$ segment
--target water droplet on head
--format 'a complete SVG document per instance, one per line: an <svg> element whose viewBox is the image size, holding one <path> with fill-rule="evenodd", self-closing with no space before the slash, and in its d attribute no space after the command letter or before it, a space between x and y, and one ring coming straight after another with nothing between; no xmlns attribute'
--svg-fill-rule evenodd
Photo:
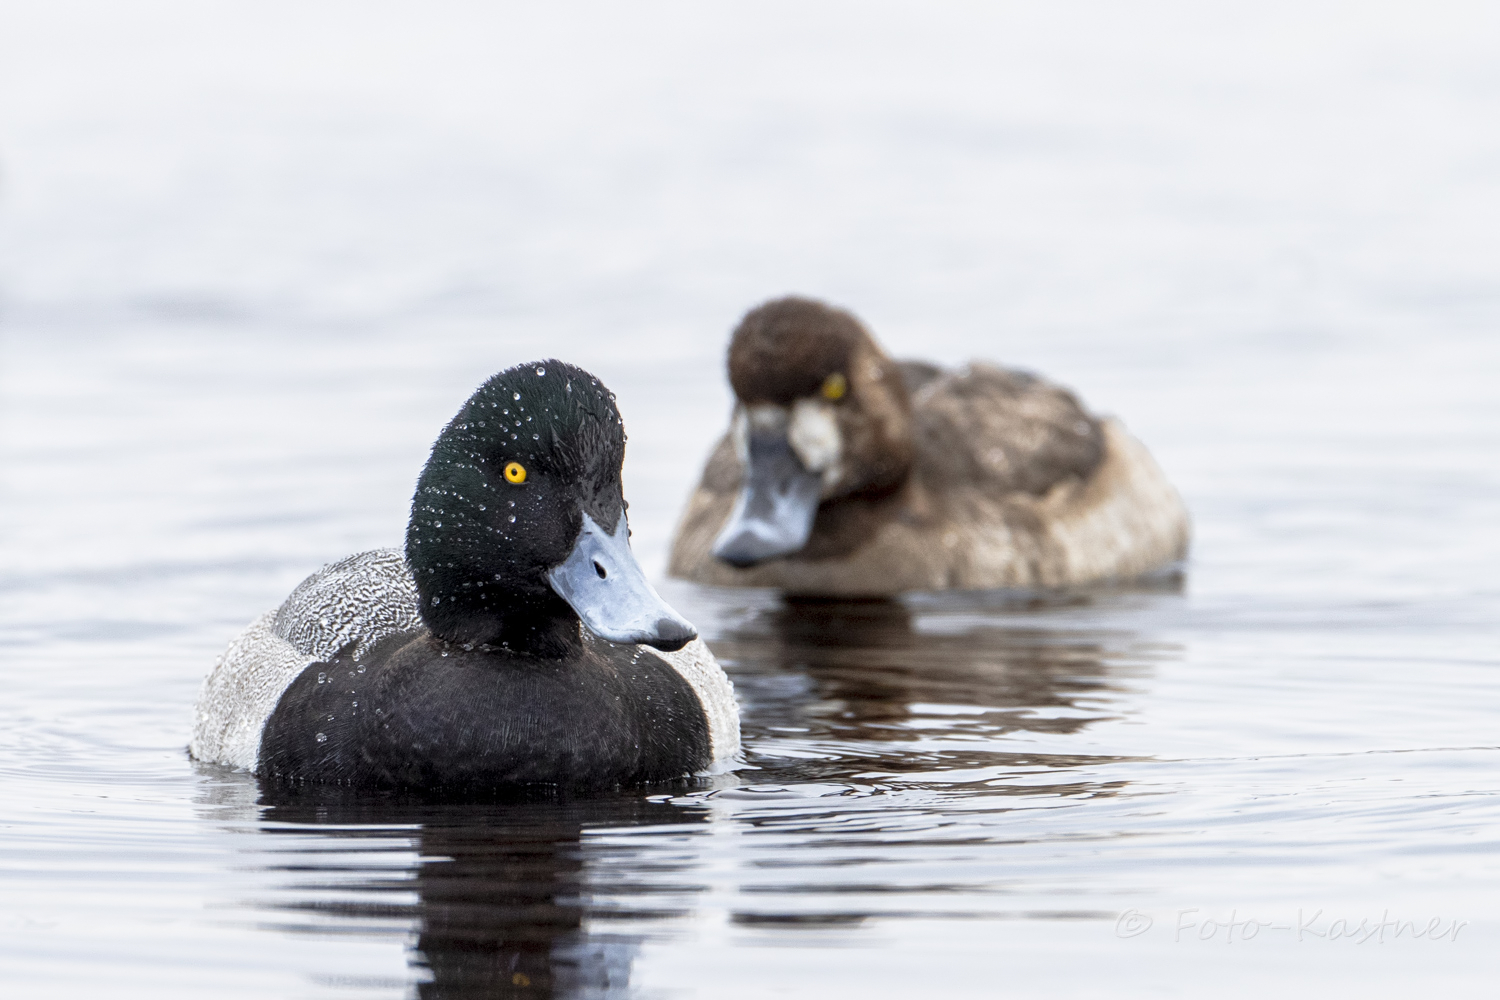
<svg viewBox="0 0 1500 1000"><path fill-rule="evenodd" d="M322 684L326 682L326 672L319 672L317 679L317 684Z"/></svg>
<svg viewBox="0 0 1500 1000"><path fill-rule="evenodd" d="M441 521L435 521L433 526L439 528L443 526Z"/></svg>
<svg viewBox="0 0 1500 1000"><path fill-rule="evenodd" d="M440 598L437 596L433 596L431 600L431 605L436 606L440 604Z"/></svg>
<svg viewBox="0 0 1500 1000"><path fill-rule="evenodd" d="M536 370L537 375L540 377L545 375L545 368L539 366Z"/></svg>
<svg viewBox="0 0 1500 1000"><path fill-rule="evenodd" d="M316 734L316 738L317 742L321 743L326 742L327 738L326 734L320 732Z"/></svg>
<svg viewBox="0 0 1500 1000"><path fill-rule="evenodd" d="M533 440L539 440L539 434L535 433L533 435Z"/></svg>
<svg viewBox="0 0 1500 1000"><path fill-rule="evenodd" d="M513 399L518 401L521 397L520 392L513 392Z"/></svg>

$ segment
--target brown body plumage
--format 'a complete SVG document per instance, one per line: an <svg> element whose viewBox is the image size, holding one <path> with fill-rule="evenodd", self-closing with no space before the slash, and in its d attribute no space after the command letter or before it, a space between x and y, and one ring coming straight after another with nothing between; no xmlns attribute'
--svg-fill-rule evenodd
<svg viewBox="0 0 1500 1000"><path fill-rule="evenodd" d="M668 571L675 576L713 584L773 587L806 596L878 596L909 590L1054 587L1142 576L1185 556L1190 526L1183 503L1144 448L1117 421L1092 417L1068 391L1039 378L981 363L950 372L919 362L891 362L851 314L795 297L771 302L747 314L730 343L730 379L738 398L737 425L715 448L678 527ZM826 461L810 533L800 550L738 569L714 555L715 543L731 516L745 476L744 426L757 410L790 413L795 448L797 413L822 414L822 427L837 426L836 459Z"/></svg>

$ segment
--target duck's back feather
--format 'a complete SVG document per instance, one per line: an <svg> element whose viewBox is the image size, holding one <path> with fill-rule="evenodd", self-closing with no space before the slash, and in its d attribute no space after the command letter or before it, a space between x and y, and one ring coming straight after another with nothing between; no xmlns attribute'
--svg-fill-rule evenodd
<svg viewBox="0 0 1500 1000"><path fill-rule="evenodd" d="M208 677L198 701L190 752L196 759L252 769L257 766L261 732L282 694L309 664L329 659L344 647L358 654L388 635L421 627L414 586L400 549L380 549L357 554L318 570L297 586L280 607L253 622L225 651Z"/></svg>
<svg viewBox="0 0 1500 1000"><path fill-rule="evenodd" d="M326 567L303 580L276 612L272 629L300 652L320 661L346 648L358 655L385 636L423 627L417 607L417 592L402 551L390 547L357 554Z"/></svg>
<svg viewBox="0 0 1500 1000"><path fill-rule="evenodd" d="M1041 497L1065 478L1088 479L1103 459L1103 437L1100 423L1084 410L1070 391L1028 374L977 363L955 372L943 373L926 381L912 398L917 473L933 489L976 487L996 495L1020 492Z"/></svg>

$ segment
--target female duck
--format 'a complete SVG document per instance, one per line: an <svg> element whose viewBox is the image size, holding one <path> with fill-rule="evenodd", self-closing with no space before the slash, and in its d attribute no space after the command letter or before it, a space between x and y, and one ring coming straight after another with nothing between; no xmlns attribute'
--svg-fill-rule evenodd
<svg viewBox="0 0 1500 1000"><path fill-rule="evenodd" d="M621 482L625 435L612 395L580 368L552 360L505 370L485 383L441 433L417 484L404 549L366 552L327 567L301 583L282 606L253 623L225 652L204 686L190 750L197 759L244 767L270 779L471 792L513 785L608 786L670 779L705 769L738 751L738 722L730 683L690 625L661 600L632 556Z"/></svg>
<svg viewBox="0 0 1500 1000"><path fill-rule="evenodd" d="M807 299L787 298L763 304L746 315L732 336L727 367L737 403L730 432L714 450L678 527L669 567L673 575L714 584L775 587L806 596L880 596L914 589L1052 587L1141 576L1185 556L1190 533L1186 509L1145 449L1117 421L1092 417L1068 391L1033 376L977 362L952 373L921 362L892 362L853 315Z"/></svg>

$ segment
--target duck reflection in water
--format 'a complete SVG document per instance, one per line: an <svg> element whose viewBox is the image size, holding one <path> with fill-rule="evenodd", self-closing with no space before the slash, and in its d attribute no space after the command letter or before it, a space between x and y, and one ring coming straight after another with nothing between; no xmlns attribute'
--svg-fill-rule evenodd
<svg viewBox="0 0 1500 1000"><path fill-rule="evenodd" d="M835 600L781 598L712 641L716 653L731 671L742 703L742 723L755 764L795 777L828 780L863 768L890 773L1099 762L1099 756L1066 753L1067 737L1100 720L1120 715L1128 679L1146 673L1163 652L1129 628L1104 628L1070 614L1079 607L1179 594L1183 580L1175 575L1120 591L1028 597L1004 593L934 594L907 599ZM810 759L774 763L753 754L757 745L794 743L799 738L822 745L835 740L852 758L826 764ZM1059 752L1025 752L1025 740L1006 753L994 739L1028 734ZM943 749L912 747L912 743L942 740Z"/></svg>
<svg viewBox="0 0 1500 1000"><path fill-rule="evenodd" d="M319 786L286 787L264 782L261 791L262 821L276 825L262 829L305 837L311 832L350 842L336 850L311 850L295 870L298 884L286 887L298 896L286 908L312 911L353 933L405 917L419 928L409 959L427 981L418 981L416 995L423 998L562 998L625 996L642 934L600 932L590 925L601 918L648 920L680 916L680 909L663 902L695 890L672 885L672 860L650 858L651 886L642 886L640 849L590 844L587 830L702 823L705 811L626 793L571 800L539 795L492 803L436 804L349 793ZM357 840L408 836L419 860L407 873L376 867L352 884L343 877L366 849ZM612 860L627 860L633 875L616 881L605 876ZM413 893L416 902L393 903L392 893ZM317 898L336 888L337 901Z"/></svg>

